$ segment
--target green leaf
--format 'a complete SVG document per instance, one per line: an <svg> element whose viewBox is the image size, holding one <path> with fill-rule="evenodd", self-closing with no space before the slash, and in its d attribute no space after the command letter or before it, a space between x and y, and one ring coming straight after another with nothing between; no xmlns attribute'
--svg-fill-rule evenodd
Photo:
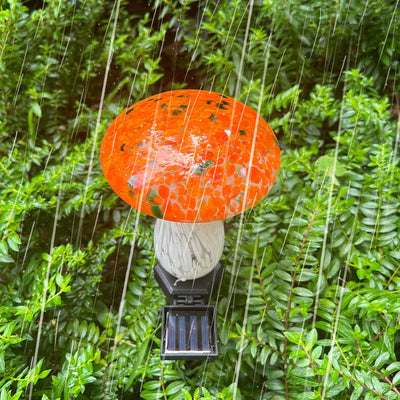
<svg viewBox="0 0 400 400"><path fill-rule="evenodd" d="M3 240L4 241L0 241L0 257L1 255L8 256L8 249L7 242Z"/></svg>
<svg viewBox="0 0 400 400"><path fill-rule="evenodd" d="M168 396L170 396L179 392L185 387L185 383L176 381L178 382L173 382L169 384L165 391Z"/></svg>
<svg viewBox="0 0 400 400"><path fill-rule="evenodd" d="M159 399L164 398L164 394L161 392L153 392L146 390L145 390L140 393L141 398L145 400L155 400Z"/></svg>
<svg viewBox="0 0 400 400"><path fill-rule="evenodd" d="M307 351L310 351L312 349L316 342L318 338L318 333L316 329L314 328L309 332L308 332L304 339L304 344Z"/></svg>
<svg viewBox="0 0 400 400"><path fill-rule="evenodd" d="M400 361L396 361L388 365L385 369L390 373L392 373L396 371L400 371Z"/></svg>
<svg viewBox="0 0 400 400"><path fill-rule="evenodd" d="M46 378L52 370L50 369L46 370L44 370L40 372L39 377L41 379Z"/></svg>
<svg viewBox="0 0 400 400"><path fill-rule="evenodd" d="M329 175L327 176L332 176L334 171L334 173L336 177L340 177L348 173L348 172L345 166L338 160L333 157L329 156L321 156L316 162L316 164L318 172L324 172L322 173Z"/></svg>
<svg viewBox="0 0 400 400"><path fill-rule="evenodd" d="M286 331L284 334L290 342L294 343L295 344L300 345L301 341L301 336L298 332Z"/></svg>
<svg viewBox="0 0 400 400"><path fill-rule="evenodd" d="M182 392L184 399L185 400L197 400L195 396L193 399L189 392L185 389L183 389Z"/></svg>
<svg viewBox="0 0 400 400"><path fill-rule="evenodd" d="M201 390L203 398L207 400L211 400L212 398L210 393L206 388L202 387Z"/></svg>
<svg viewBox="0 0 400 400"><path fill-rule="evenodd" d="M259 358L261 364L264 366L268 358L271 353L271 350L266 347L263 347Z"/></svg>
<svg viewBox="0 0 400 400"><path fill-rule="evenodd" d="M36 102L33 102L31 106L31 109L34 114L39 118L42 116L42 113L40 105Z"/></svg>
<svg viewBox="0 0 400 400"><path fill-rule="evenodd" d="M257 352L258 347L257 342L252 342L251 345L251 354L253 358L256 358Z"/></svg>
<svg viewBox="0 0 400 400"><path fill-rule="evenodd" d="M293 292L297 295L303 297L311 297L315 296L315 293L305 288L301 287L297 287L293 289Z"/></svg>
<svg viewBox="0 0 400 400"><path fill-rule="evenodd" d="M400 372L397 372L393 378L392 381L393 385L396 385L400 383Z"/></svg>
<svg viewBox="0 0 400 400"><path fill-rule="evenodd" d="M389 360L390 356L389 352L384 352L379 355L379 356L375 361L374 365L378 370Z"/></svg>
<svg viewBox="0 0 400 400"><path fill-rule="evenodd" d="M161 382L159 381L149 381L143 384L143 388L147 390L152 390L157 389L161 387Z"/></svg>
<svg viewBox="0 0 400 400"><path fill-rule="evenodd" d="M14 232L7 238L7 242L9 246L12 250L17 252L19 249L18 247L21 242L21 241L18 235Z"/></svg>
<svg viewBox="0 0 400 400"><path fill-rule="evenodd" d="M0 254L0 263L13 263L14 261L13 257L7 256Z"/></svg>
<svg viewBox="0 0 400 400"><path fill-rule="evenodd" d="M4 353L1 353L0 351L0 374L4 373L5 369L5 364Z"/></svg>
<svg viewBox="0 0 400 400"><path fill-rule="evenodd" d="M354 388L350 398L350 400L358 400L361 395L364 389L363 388L358 382L355 382L354 384Z"/></svg>
<svg viewBox="0 0 400 400"><path fill-rule="evenodd" d="M57 273L56 276L56 282L59 287L62 287L63 285L63 280L64 282L63 276L59 273Z"/></svg>

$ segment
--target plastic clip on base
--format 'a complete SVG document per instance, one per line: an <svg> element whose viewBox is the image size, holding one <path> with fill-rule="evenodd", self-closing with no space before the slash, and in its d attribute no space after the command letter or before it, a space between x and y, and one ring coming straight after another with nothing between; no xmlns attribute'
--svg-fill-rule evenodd
<svg viewBox="0 0 400 400"><path fill-rule="evenodd" d="M223 271L223 266L219 263L208 275L195 280L180 281L163 269L159 263L155 267L155 275L156 279L172 305L162 307L161 358L175 360L195 360L214 359L218 357L216 321L216 311L214 306L207 304L214 290L219 287Z"/></svg>

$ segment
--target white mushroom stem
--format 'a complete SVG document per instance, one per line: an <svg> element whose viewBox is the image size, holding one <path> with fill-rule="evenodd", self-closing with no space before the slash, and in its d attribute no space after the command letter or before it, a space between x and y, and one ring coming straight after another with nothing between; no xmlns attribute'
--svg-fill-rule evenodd
<svg viewBox="0 0 400 400"><path fill-rule="evenodd" d="M222 221L218 221L205 223L182 223L157 219L154 231L154 243L156 256L162 267L172 275L183 281L199 278L211 272L218 262L223 252L224 240L224 226Z"/></svg>

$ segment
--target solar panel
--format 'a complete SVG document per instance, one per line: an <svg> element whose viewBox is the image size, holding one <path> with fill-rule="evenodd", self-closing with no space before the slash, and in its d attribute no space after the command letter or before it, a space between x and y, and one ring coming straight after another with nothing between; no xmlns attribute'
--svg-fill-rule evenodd
<svg viewBox="0 0 400 400"><path fill-rule="evenodd" d="M216 327L215 318L215 307L203 305L187 306L164 306L162 309L163 316L161 358L166 359L213 359L218 356Z"/></svg>

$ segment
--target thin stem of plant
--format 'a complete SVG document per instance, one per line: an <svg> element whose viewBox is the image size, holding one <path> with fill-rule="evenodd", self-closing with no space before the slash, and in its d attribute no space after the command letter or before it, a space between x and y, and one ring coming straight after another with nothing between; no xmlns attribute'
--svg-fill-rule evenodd
<svg viewBox="0 0 400 400"><path fill-rule="evenodd" d="M296 260L295 265L293 272L291 286L289 293L288 305L287 310L285 317L285 331L287 331L289 327L289 318L291 309L291 305L293 292L295 285L297 273L297 268L301 260L301 257L304 251L305 246L310 230L315 218L316 214L316 210L314 210L305 232L305 233L299 253ZM286 400L289 400L289 386L287 370L289 365L287 353L288 340L285 336L284 343L284 353L283 351L284 359L284 368L285 376L284 380L285 384L285 396Z"/></svg>

